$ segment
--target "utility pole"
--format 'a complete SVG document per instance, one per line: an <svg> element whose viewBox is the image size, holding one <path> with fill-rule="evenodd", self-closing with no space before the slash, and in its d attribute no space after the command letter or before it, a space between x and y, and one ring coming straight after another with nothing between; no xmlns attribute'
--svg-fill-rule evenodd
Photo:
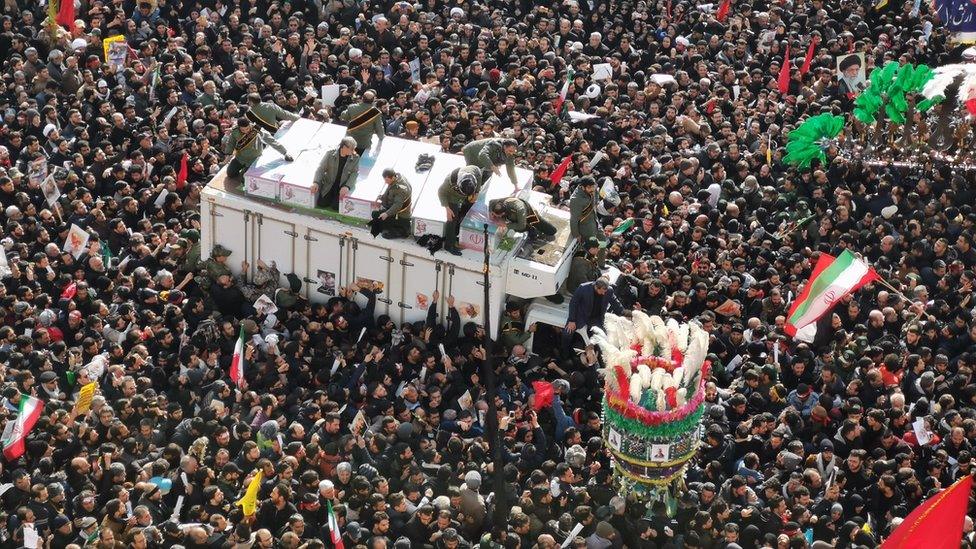
<svg viewBox="0 0 976 549"><path fill-rule="evenodd" d="M488 225L486 222L483 226L483 242L484 260L483 264L484 316L484 326L486 343L485 356L483 363L483 377L486 385L487 417L486 433L493 462L493 475L494 506L493 521L496 527L503 527L507 521L508 509L503 470L504 465L502 457L500 433L496 402L497 390L490 322L491 316L490 289L490 261Z"/></svg>

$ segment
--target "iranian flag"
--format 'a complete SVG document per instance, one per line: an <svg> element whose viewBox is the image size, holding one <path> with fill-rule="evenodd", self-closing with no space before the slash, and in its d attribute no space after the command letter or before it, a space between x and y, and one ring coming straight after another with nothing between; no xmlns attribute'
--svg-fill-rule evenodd
<svg viewBox="0 0 976 549"><path fill-rule="evenodd" d="M344 549L344 545L339 527L337 518L332 507L331 501L327 501L328 521L328 527L332 544L335 549Z"/></svg>
<svg viewBox="0 0 976 549"><path fill-rule="evenodd" d="M881 278L874 270L848 250L846 250L835 258L826 254L821 255L809 280L797 299L791 304L785 329L787 334L794 336L805 327L815 324L818 319L829 312L836 302L864 285Z"/></svg>
<svg viewBox="0 0 976 549"><path fill-rule="evenodd" d="M242 387L244 383L244 347L245 337L243 325L240 330L240 335L235 347L229 373L231 379L238 387Z"/></svg>
<svg viewBox="0 0 976 549"><path fill-rule="evenodd" d="M566 78L560 91L559 97L554 100L554 109L557 116L561 111L562 107L568 94L569 86L574 77L575 72L572 68L568 68L567 71Z"/></svg>
<svg viewBox="0 0 976 549"><path fill-rule="evenodd" d="M25 439L37 421L42 412L44 404L41 400L25 394L21 394L18 413L16 420L8 424L0 440L3 450L4 457L12 463L25 453Z"/></svg>

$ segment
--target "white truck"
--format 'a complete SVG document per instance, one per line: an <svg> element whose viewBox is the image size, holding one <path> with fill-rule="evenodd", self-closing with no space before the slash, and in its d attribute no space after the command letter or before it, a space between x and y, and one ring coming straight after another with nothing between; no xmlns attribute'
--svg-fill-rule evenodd
<svg viewBox="0 0 976 549"><path fill-rule="evenodd" d="M356 186L339 206L339 214L315 208L311 192L312 176L323 154L344 136L345 127L302 119L283 127L276 136L296 159L287 164L279 153L269 148L245 174L244 181L228 179L222 169L204 189L201 206L201 257L206 258L217 243L233 251L229 264L237 274L246 260L253 270L260 259L267 264L275 263L282 274L294 273L304 281L302 292L311 302L326 302L341 287L359 281L377 281L385 287L377 300L376 315L388 314L397 324L425 319L434 291L439 290L441 302L436 304L443 320L447 296L454 295L462 322L484 323L483 226L489 224L491 336L495 337L507 297L512 296L531 301L525 321L563 326L568 305L556 305L543 298L557 293L568 273L576 242L569 236L569 212L549 205L549 196L530 190L531 171L518 169L518 185L513 185L504 172L491 178L462 224L460 257L441 251L433 255L413 239L387 239L372 236L365 225L382 189L381 170L392 166L412 183L412 208L414 236L440 235L446 214L437 199L437 190L447 173L464 163L462 156L443 153L433 144L388 137L363 155ZM551 242L528 242L525 234L496 235L494 224L487 219L486 200L511 194L527 199L539 214L559 229ZM433 154L433 168L419 173L415 167L419 154Z"/></svg>

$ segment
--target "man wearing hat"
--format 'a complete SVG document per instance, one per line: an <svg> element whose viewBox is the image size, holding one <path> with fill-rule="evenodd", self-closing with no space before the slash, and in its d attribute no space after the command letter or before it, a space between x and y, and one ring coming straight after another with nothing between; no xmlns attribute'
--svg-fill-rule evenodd
<svg viewBox="0 0 976 549"><path fill-rule="evenodd" d="M38 396L42 398L46 401L53 400L60 400L64 399L64 394L58 383L58 375L53 371L49 370L41 373L39 377L40 385Z"/></svg>
<svg viewBox="0 0 976 549"><path fill-rule="evenodd" d="M411 234L411 217L412 191L410 183L400 174L393 169L387 168L382 173L386 187L379 198L380 206L379 210L372 212L372 230L374 234L381 233L383 237L388 239L405 238Z"/></svg>
<svg viewBox="0 0 976 549"><path fill-rule="evenodd" d="M377 136L380 142L386 136L381 111L374 105L376 96L375 91L369 90L363 93L362 101L351 105L339 115L339 119L347 123L346 136L354 138L357 145L355 150L356 154L360 156L371 147L373 137Z"/></svg>
<svg viewBox="0 0 976 549"><path fill-rule="evenodd" d="M64 547L73 542L75 537L70 519L63 514L57 514L50 522L53 538L51 542L51 547L56 548Z"/></svg>
<svg viewBox="0 0 976 549"><path fill-rule="evenodd" d="M446 210L447 219L443 231L444 249L453 255L460 256L461 251L457 244L459 229L464 218L477 198L485 179L486 172L475 165L468 165L451 171L441 184L438 190L438 196L441 204Z"/></svg>
<svg viewBox="0 0 976 549"><path fill-rule="evenodd" d="M515 170L515 159L518 147L517 142L513 139L487 138L470 142L463 147L462 152L467 165L475 165L485 171L500 174L499 166L505 165L508 174L514 186L519 187Z"/></svg>
<svg viewBox="0 0 976 549"><path fill-rule="evenodd" d="M82 547L89 545L89 543L97 538L98 526L97 520L91 516L87 516L81 519L80 526L78 534L75 538L74 543Z"/></svg>
<svg viewBox="0 0 976 549"><path fill-rule="evenodd" d="M252 93L247 96L249 108L245 116L259 127L269 132L276 132L279 128L279 122L283 120L288 121L294 121L300 118L298 115L284 110L275 103L263 101L258 93Z"/></svg>
<svg viewBox="0 0 976 549"><path fill-rule="evenodd" d="M599 240L595 237L588 237L584 242L582 249L578 249L575 253L571 261L569 274L566 283L566 291L572 293L582 284L596 280L601 274L601 270L599 264L599 253L600 247Z"/></svg>
<svg viewBox="0 0 976 549"><path fill-rule="evenodd" d="M202 285L208 288L212 282L216 282L219 277L225 275L232 276L230 268L227 264L227 258L233 253L221 244L216 244L211 253L211 257L207 260L203 261L199 266L200 270L205 271L207 275Z"/></svg>
<svg viewBox="0 0 976 549"><path fill-rule="evenodd" d="M196 270L200 262L200 238L199 231L195 229L187 229L180 233L181 239L185 239L188 244L184 257L184 266L187 271L192 271Z"/></svg>
<svg viewBox="0 0 976 549"><path fill-rule="evenodd" d="M492 220L496 222L498 231L507 228L517 232L527 232L529 238L534 240L541 235L550 239L556 235L556 228L550 223L540 217L526 200L516 197L505 197L489 201L489 210Z"/></svg>
<svg viewBox="0 0 976 549"><path fill-rule="evenodd" d="M360 155L356 152L357 140L349 135L341 140L339 147L327 151L323 157L313 177L313 191L317 192L317 207L338 209L340 201L354 188L359 170Z"/></svg>
<svg viewBox="0 0 976 549"><path fill-rule="evenodd" d="M227 165L227 175L232 178L239 178L252 163L260 157L263 152L265 146L270 146L282 154L287 162L291 162L293 158L284 146L263 129L252 123L250 119L243 117L238 119L237 125L231 132L224 148L225 154L234 156Z"/></svg>

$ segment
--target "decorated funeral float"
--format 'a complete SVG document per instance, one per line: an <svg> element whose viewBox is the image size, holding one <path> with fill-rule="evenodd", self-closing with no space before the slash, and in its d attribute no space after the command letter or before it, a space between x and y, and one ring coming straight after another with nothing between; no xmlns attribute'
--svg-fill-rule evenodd
<svg viewBox="0 0 976 549"><path fill-rule="evenodd" d="M854 107L849 120L835 112L819 114L808 118L790 133L784 161L801 169L810 169L817 160L822 164L830 158L840 156L870 166L887 166L916 169L928 169L948 166L955 170L976 170L976 48L970 48L962 54L962 62L933 68L923 65L891 61L871 71L867 87L854 99Z"/></svg>
<svg viewBox="0 0 976 549"><path fill-rule="evenodd" d="M698 449L700 438L699 427L703 413L704 390L709 366L705 361L708 345L708 334L696 323L683 324L634 310L631 318L606 314L605 331L594 327L592 340L600 347L606 372L603 437L613 457L615 482L620 492L650 506L655 502L663 502L672 513L679 495L683 491L686 467Z"/></svg>

